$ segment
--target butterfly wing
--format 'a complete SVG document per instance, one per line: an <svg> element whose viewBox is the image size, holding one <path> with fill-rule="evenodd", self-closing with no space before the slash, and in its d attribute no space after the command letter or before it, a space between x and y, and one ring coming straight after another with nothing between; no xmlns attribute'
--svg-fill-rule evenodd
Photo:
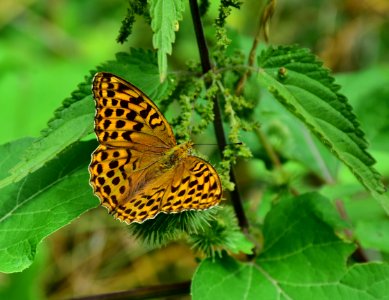
<svg viewBox="0 0 389 300"><path fill-rule="evenodd" d="M207 162L197 157L191 156L187 156L181 160L177 166L163 173L163 176L156 176L147 182L147 185L140 189L124 203L116 207L114 214L115 217L127 223L136 222L140 223L147 219L154 218L159 212L172 213L176 213L188 210L202 210L210 208L216 205L220 202L222 194L222 188L219 176L213 167ZM148 169L153 174L158 171L158 166L154 166ZM140 176L148 177L147 172L143 171Z"/></svg>
<svg viewBox="0 0 389 300"><path fill-rule="evenodd" d="M95 75L92 88L95 100L96 107L95 124L95 132L99 140L100 144L112 147L123 147L142 151L155 152L163 152L176 145L176 140L169 124L153 102L140 90L128 82L112 74L104 72L100 72Z"/></svg>
<svg viewBox="0 0 389 300"><path fill-rule="evenodd" d="M102 205L110 211L114 210L117 206L126 201L135 188L139 186L142 179L140 177L141 171L149 169L160 160L163 154L157 154L150 155L150 153L127 148L113 148L102 145L99 145L92 155L92 160L89 167L90 175L90 181L95 193L99 198Z"/></svg>
<svg viewBox="0 0 389 300"><path fill-rule="evenodd" d="M192 156L188 156L183 159L181 164L177 168L174 174L172 182L168 187L168 192L166 193L161 201L161 212L178 212L188 210L201 210L208 209L216 205L220 202L222 194L222 188L219 176L211 164L198 157Z"/></svg>
<svg viewBox="0 0 389 300"><path fill-rule="evenodd" d="M176 143L171 127L156 106L144 93L128 82L110 73L101 72L95 75L92 88L96 104L95 131L100 143L99 147L94 151L89 169L91 176L90 181L95 193L99 198L103 206L107 207L111 211L125 201L132 192L135 181L137 188L142 180L132 173L136 171L147 169L160 160L164 152L174 147Z"/></svg>

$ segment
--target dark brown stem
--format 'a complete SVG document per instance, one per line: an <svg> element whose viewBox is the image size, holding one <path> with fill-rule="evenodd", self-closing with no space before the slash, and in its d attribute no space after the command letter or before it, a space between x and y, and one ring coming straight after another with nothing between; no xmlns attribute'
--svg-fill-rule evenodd
<svg viewBox="0 0 389 300"><path fill-rule="evenodd" d="M143 299L158 298L175 296L180 295L189 295L190 291L190 281L180 283L140 288L138 288L126 291L95 295L75 298L70 298L73 300L106 300L131 299L138 300Z"/></svg>
<svg viewBox="0 0 389 300"><path fill-rule="evenodd" d="M357 247L352 256L355 261L361 263L368 262L369 260L365 252L362 247L358 241L355 241ZM335 201L336 209L337 207L338 212L342 219L348 221L349 219L345 209L342 201L338 199L338 200ZM345 229L345 233L346 235L349 239L353 239L353 234L351 230L347 229Z"/></svg>
<svg viewBox="0 0 389 300"><path fill-rule="evenodd" d="M189 0L190 7L198 46L202 69L203 74L204 74L211 70L212 66L203 30L203 28L200 16L198 5L196 0ZM243 232L248 232L248 222L244 212L242 203L239 191L236 182L236 178L235 173L233 167L231 167L230 172L230 180L235 184L235 189L231 193L231 197L233 206L240 226ZM227 144L222 122L221 114L221 110L217 96L214 99L213 113L214 111L214 124L215 132L219 148L222 152L224 150ZM205 83L209 86L211 83Z"/></svg>
<svg viewBox="0 0 389 300"><path fill-rule="evenodd" d="M281 170L282 168L282 166L279 158L276 152L271 144L268 140L266 135L265 135L261 129L257 129L256 132L256 134L265 151L270 159L273 165L277 170Z"/></svg>

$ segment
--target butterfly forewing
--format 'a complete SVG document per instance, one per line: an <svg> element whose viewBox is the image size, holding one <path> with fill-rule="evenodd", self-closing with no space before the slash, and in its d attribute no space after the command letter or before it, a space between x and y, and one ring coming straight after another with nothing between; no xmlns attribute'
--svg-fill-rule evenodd
<svg viewBox="0 0 389 300"><path fill-rule="evenodd" d="M156 106L145 94L128 82L112 74L102 72L95 75L93 82L93 92L96 104L95 131L100 143L99 147L94 151L89 169L91 176L90 181L95 193L99 198L102 204L117 218L127 223L136 222L140 223L148 219L154 218L159 212L173 213L189 210L200 210L209 208L216 205L221 201L222 189L219 176L212 166L204 160L194 156L189 156L188 151L193 144L189 142L177 146L171 127Z"/></svg>
<svg viewBox="0 0 389 300"><path fill-rule="evenodd" d="M102 72L95 75L93 82L93 92L96 104L95 131L100 143L107 146L132 148L157 152L163 152L176 145L176 142L171 127L155 105L143 92L128 82L112 74Z"/></svg>

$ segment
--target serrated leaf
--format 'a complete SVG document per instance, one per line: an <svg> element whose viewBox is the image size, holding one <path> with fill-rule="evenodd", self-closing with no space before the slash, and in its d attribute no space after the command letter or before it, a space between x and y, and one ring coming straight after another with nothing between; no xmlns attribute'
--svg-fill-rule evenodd
<svg viewBox="0 0 389 300"><path fill-rule="evenodd" d="M26 148L30 147L36 139L29 137L25 138L21 139L8 143L0 145L1 156L2 158L0 162L0 180L7 177L9 169L13 168L17 164L20 159L20 157Z"/></svg>
<svg viewBox="0 0 389 300"><path fill-rule="evenodd" d="M173 0L169 1L159 0L149 0L150 12L151 20L152 18L151 26L154 33L153 38L153 47L158 50L158 63L161 83L165 78L167 73L167 54L172 54L172 45L175 40L175 33L178 29L178 22L182 19L185 6L183 0Z"/></svg>
<svg viewBox="0 0 389 300"><path fill-rule="evenodd" d="M283 201L273 209L266 217L264 227L264 249L254 262L246 263L241 263L228 256L213 261L209 259L203 261L196 272L192 282L192 295L194 300L199 299L205 300L210 299L303 299L388 299L389 291L389 265L377 263L355 264L351 266L347 266L348 256L354 251L354 246L344 242L335 235L333 225L340 224L337 220L337 213L330 205L328 200L317 194L308 194Z"/></svg>
<svg viewBox="0 0 389 300"><path fill-rule="evenodd" d="M54 126L44 131L42 137L36 140L30 147L25 150L25 153L19 163L18 163L10 170L11 176L8 177L0 182L0 188L12 182L17 182L26 176L30 173L35 171L42 167L45 163L55 158L60 152L73 143L79 140L83 137L92 132L93 128L93 121L94 111L92 97L88 96L83 99L74 103L69 107L63 110L64 114L63 119L53 119L49 124Z"/></svg>
<svg viewBox="0 0 389 300"><path fill-rule="evenodd" d="M374 68L357 72L337 75L337 79L342 83L344 93L347 95L355 110L356 114L368 136L372 149L378 149L384 152L387 152L387 141L389 137L389 108L386 104L389 97L389 88L388 84L389 76L389 68L387 67L378 66Z"/></svg>
<svg viewBox="0 0 389 300"><path fill-rule="evenodd" d="M96 141L89 141L75 144L37 171L25 177L22 181L8 185L0 190L0 272L16 272L21 271L29 266L34 258L37 246L43 238L67 224L82 213L91 208L98 205L98 200L94 197L88 184L89 176L87 166L90 160L90 154L96 146ZM10 147L0 146L0 155L8 160L18 159L23 150L20 146L15 152L17 144L22 145L23 141L18 141L10 154Z"/></svg>
<svg viewBox="0 0 389 300"><path fill-rule="evenodd" d="M13 182L17 182L29 174L39 169L47 162L53 159L62 151L67 147L84 137L93 132L94 104L93 98L91 94L91 84L92 76L88 76L85 81L79 85L77 90L73 92L70 98L65 99L61 107L56 110L54 118L48 122L48 128L42 131L42 135L31 146L27 148L19 163L14 166L10 171L10 175L0 181L0 187L3 187ZM106 71L114 73L132 82L155 100L162 99L171 93L172 81L159 82L159 73L155 54L141 50L132 49L131 53L117 53L115 61L109 61L96 69L99 71Z"/></svg>
<svg viewBox="0 0 389 300"><path fill-rule="evenodd" d="M259 75L259 80L285 107L302 121L312 133L316 135L324 145L353 172L356 177L373 195L381 204L389 215L389 198L382 194L386 191L381 181L381 176L373 167L375 160L367 151L367 143L356 119L351 107L344 96L338 93L339 86L333 83L334 79L329 76L328 70L324 69L321 64L308 50L295 47L280 47L276 49L270 48L262 53L258 60L260 68Z"/></svg>
<svg viewBox="0 0 389 300"><path fill-rule="evenodd" d="M103 71L110 72L122 77L139 88L149 96L153 101L157 103L169 96L172 92L172 90L175 86L173 80L167 80L161 83L160 80L158 67L157 56L154 52L141 49L132 48L130 53L121 52L116 55L116 60L113 61L109 61L98 67L98 71Z"/></svg>

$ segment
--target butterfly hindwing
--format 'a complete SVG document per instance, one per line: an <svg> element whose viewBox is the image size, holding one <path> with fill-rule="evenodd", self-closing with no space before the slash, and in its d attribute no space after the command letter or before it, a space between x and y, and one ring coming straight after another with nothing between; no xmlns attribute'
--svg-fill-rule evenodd
<svg viewBox="0 0 389 300"><path fill-rule="evenodd" d="M140 184L136 182L143 179L135 175L140 173L134 173L138 170L146 170L151 168L154 164L160 160L162 153L150 155L148 152L141 152L136 150L123 148L113 148L101 145L94 151L89 169L91 176L90 180L95 192L101 200L103 206L107 207L110 211L115 209L119 205L125 202L130 197L134 190Z"/></svg>
<svg viewBox="0 0 389 300"><path fill-rule="evenodd" d="M119 219L128 223L135 222L140 223L147 219L153 219L159 212L170 213L176 213L189 210L202 210L210 208L217 205L221 201L222 191L221 182L214 168L207 162L197 157L189 156L184 159L174 168L163 173L163 176L154 176L126 202L116 208L114 216ZM151 174L158 173L157 164L150 169ZM148 177L144 172L143 176Z"/></svg>
<svg viewBox="0 0 389 300"><path fill-rule="evenodd" d="M207 209L216 205L220 202L222 194L222 188L219 176L213 167L209 163L198 157L192 156L188 156L182 160L182 164L178 165L172 182L167 193L162 201L161 211L166 212L171 212L189 210L200 210Z"/></svg>

